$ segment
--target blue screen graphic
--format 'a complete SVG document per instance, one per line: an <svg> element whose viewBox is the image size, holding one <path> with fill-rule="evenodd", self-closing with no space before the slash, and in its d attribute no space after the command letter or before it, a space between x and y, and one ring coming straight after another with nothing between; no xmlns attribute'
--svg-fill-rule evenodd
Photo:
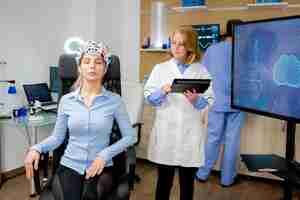
<svg viewBox="0 0 300 200"><path fill-rule="evenodd" d="M285 119L286 118L300 119L300 17L298 18L283 18L279 20L262 21L246 23L236 26L234 33L233 72L233 105L242 108L250 109L250 111L258 111L266 114Z"/></svg>

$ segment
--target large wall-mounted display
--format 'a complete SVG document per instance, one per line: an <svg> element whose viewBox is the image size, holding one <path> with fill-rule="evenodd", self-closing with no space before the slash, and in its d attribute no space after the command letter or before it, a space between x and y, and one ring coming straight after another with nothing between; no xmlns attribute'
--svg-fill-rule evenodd
<svg viewBox="0 0 300 200"><path fill-rule="evenodd" d="M235 26L233 44L233 65L232 76L233 80L232 89L233 94L232 105L236 108L255 113L286 120L300 122L300 47L299 43L300 39L300 16L289 17L249 22Z"/></svg>

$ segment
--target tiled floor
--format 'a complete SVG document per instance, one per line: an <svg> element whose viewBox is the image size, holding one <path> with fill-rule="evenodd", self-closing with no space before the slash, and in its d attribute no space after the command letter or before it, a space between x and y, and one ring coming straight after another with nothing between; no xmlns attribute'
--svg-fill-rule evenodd
<svg viewBox="0 0 300 200"><path fill-rule="evenodd" d="M242 177L240 184L230 188L223 188L219 186L219 179L215 174L209 178L209 182L203 183L195 182L195 190L194 199L197 200L263 200L280 200L282 196L282 189L278 183L272 183L259 181L252 178ZM131 200L153 200L154 196L156 177L157 177L155 168L151 164L143 162L138 162L137 172L143 180L140 183L135 185L135 189L131 195ZM36 200L39 198L29 198L29 185L24 175L8 180L2 187L0 191L0 200ZM171 200L177 200L179 195L179 191L178 178L176 177L172 192Z"/></svg>

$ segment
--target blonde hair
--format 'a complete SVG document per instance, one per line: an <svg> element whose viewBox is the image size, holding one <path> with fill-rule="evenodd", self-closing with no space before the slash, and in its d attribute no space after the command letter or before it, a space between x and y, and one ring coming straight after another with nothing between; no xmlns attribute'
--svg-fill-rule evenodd
<svg viewBox="0 0 300 200"><path fill-rule="evenodd" d="M82 85L82 81L83 83L82 79L81 72L80 74L79 68L82 62L83 56L84 58L84 53L82 53L78 60L77 67L77 72L78 76L76 80L72 86L71 87L71 91L77 90L76 89L81 87Z"/></svg>
<svg viewBox="0 0 300 200"><path fill-rule="evenodd" d="M173 39L175 34L178 33L180 33L184 38L184 46L188 53L188 56L185 62L186 64L190 64L199 61L201 57L201 53L200 49L198 45L198 36L196 32L191 29L185 28L180 28L173 32L171 39ZM172 57L173 57L172 52L170 52Z"/></svg>

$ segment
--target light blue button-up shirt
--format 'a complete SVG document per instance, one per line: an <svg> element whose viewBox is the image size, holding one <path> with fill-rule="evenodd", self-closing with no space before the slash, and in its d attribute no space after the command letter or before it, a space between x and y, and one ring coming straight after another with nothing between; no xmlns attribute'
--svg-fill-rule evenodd
<svg viewBox="0 0 300 200"><path fill-rule="evenodd" d="M68 127L70 135L68 144L60 163L65 166L75 170L80 174L84 174L86 169L88 168L95 159L98 156L106 161L106 166L112 166L112 158L123 151L129 146L133 145L137 139L135 132L130 123L128 115L124 104L120 96L114 93L108 91L103 88L100 95L96 96L90 108L86 107L78 89L75 91L63 96L60 101L57 117L57 120L52 135L40 143L31 148L41 152L48 152L58 147L63 142ZM117 121L122 135L122 139L111 145L109 145L111 132L114 118Z"/></svg>
<svg viewBox="0 0 300 200"><path fill-rule="evenodd" d="M157 89L157 90L147 97L147 101L152 105L155 106L159 106L164 102L166 98L166 93L165 95L161 88ZM197 110L201 110L202 109L208 105L208 103L206 99L200 96L196 100L193 105ZM172 59L172 62L175 62L181 74L184 74L185 70L191 65L184 64L181 64L177 61L174 59Z"/></svg>

